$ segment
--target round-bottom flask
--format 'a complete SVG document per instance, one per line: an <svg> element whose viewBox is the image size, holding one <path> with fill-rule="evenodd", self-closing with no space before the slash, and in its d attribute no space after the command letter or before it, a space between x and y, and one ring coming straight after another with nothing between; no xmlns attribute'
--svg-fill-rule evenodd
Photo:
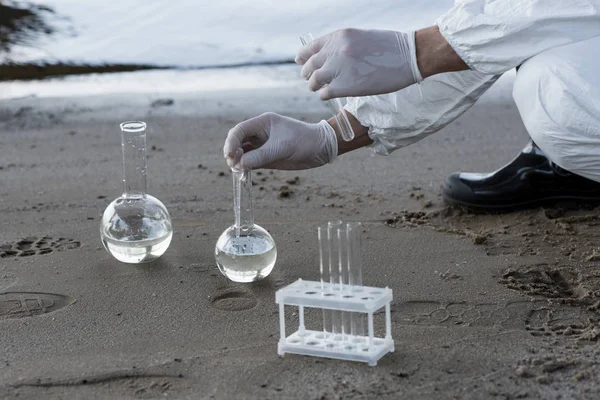
<svg viewBox="0 0 600 400"><path fill-rule="evenodd" d="M233 170L235 224L226 229L220 236L215 247L215 257L218 268L223 275L235 282L251 282L260 280L268 276L275 266L277 255L277 250L274 240L266 230L258 225L254 224L251 193L251 178L249 170Z"/></svg>
<svg viewBox="0 0 600 400"><path fill-rule="evenodd" d="M275 243L270 234L260 226L254 224L253 228L245 232L241 232L237 237L235 226L231 226L222 233L217 242L215 252L216 263L221 273L231 280L237 282L253 282L264 278L268 276L274 268L277 256L277 251Z"/></svg>
<svg viewBox="0 0 600 400"><path fill-rule="evenodd" d="M170 217L163 203L152 196L146 195L132 198L120 197L111 202L103 214L101 233L103 246L118 260L126 263L143 263L152 261L160 257L169 247L172 237L172 227Z"/></svg>
<svg viewBox="0 0 600 400"><path fill-rule="evenodd" d="M142 122L126 122L121 124L123 161L123 173L124 191L123 195L111 202L105 210L101 222L100 231L102 242L107 251L119 261L134 264L150 262L160 257L169 247L172 237L172 226L170 216L164 204L156 198L146 193L146 124Z"/></svg>

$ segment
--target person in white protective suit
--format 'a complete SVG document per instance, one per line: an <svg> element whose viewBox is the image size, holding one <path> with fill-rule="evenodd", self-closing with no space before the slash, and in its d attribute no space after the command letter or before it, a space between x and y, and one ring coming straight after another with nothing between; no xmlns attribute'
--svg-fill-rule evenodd
<svg viewBox="0 0 600 400"><path fill-rule="evenodd" d="M343 29L319 38L299 50L296 59L311 90L319 92L321 98L351 97L345 109L355 132L355 139L349 142L342 140L334 119L317 123L306 123L272 113L267 113L242 122L229 131L224 147L224 155L229 165L239 162L241 168L268 168L290 170L314 168L333 162L337 156L365 146L371 146L377 154L387 155L399 148L407 146L441 129L465 112L505 72L517 68L513 96L531 141L514 160L495 172L487 174L455 173L448 177L442 188L445 202L483 210L507 210L567 199L595 202L600 200L600 44L600 0L462 0L436 21L436 25L408 33L391 31ZM240 147L245 151L240 160L234 156Z"/></svg>

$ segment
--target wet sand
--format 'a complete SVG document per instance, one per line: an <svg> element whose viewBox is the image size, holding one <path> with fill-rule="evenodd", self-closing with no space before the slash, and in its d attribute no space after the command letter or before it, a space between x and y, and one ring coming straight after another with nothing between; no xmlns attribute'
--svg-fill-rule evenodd
<svg viewBox="0 0 600 400"><path fill-rule="evenodd" d="M255 220L273 234L280 254L271 277L256 284L234 284L219 274L214 262L214 243L233 219L231 178L220 152L227 130L241 119L269 110L313 121L326 116L315 97L288 88L227 93L129 95L3 100L0 106L0 207L3 216L0 237L0 398L349 399L595 398L600 388L600 314L600 251L597 240L598 210L541 209L496 216L468 214L442 205L439 187L446 175L457 170L490 171L503 165L526 143L527 135L506 89L499 89L437 135L385 158L364 149L318 170L298 172L255 171ZM334 219L361 220L365 228L365 284L393 288L392 329L396 351L380 360L379 366L291 355L277 356L278 320L275 291L299 278L318 280L317 224ZM119 121L139 118L148 122L148 192L162 200L171 213L175 231L171 247L159 261L139 267L117 263L103 248L99 236L99 219L105 207L121 190ZM306 313L306 324L317 328L322 315L319 310ZM286 309L288 327L298 323L298 314ZM382 315L376 316L377 332L382 332Z"/></svg>

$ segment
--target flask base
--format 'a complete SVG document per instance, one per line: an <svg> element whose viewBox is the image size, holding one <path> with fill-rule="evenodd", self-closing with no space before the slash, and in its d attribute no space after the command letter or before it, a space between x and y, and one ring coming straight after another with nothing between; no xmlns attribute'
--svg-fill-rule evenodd
<svg viewBox="0 0 600 400"><path fill-rule="evenodd" d="M215 257L217 265L221 273L229 279L235 282L246 283L257 281L263 279L269 275L273 269L276 261L277 253L276 247L273 246L265 252L256 254L234 254L228 253L217 248Z"/></svg>

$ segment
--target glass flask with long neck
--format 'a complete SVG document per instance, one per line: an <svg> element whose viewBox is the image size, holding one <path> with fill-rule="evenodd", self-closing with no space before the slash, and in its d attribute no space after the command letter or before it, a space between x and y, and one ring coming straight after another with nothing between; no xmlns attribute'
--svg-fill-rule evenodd
<svg viewBox="0 0 600 400"><path fill-rule="evenodd" d="M125 122L120 125L122 144L124 190L122 195L110 203L103 213L100 229L102 242L107 251L118 260L122 262L136 264L150 262L160 257L168 248L172 238L172 224L168 211L161 201L146 193L146 165L147 161L146 140L146 123L137 121Z"/></svg>
<svg viewBox="0 0 600 400"><path fill-rule="evenodd" d="M251 189L252 185L250 170L244 170L232 168L234 195L234 204L235 222L220 235L215 247L215 257L217 265L221 273L234 282L253 282L264 278L270 274L274 267L277 256L277 251L275 243L272 237L265 229L254 223Z"/></svg>

